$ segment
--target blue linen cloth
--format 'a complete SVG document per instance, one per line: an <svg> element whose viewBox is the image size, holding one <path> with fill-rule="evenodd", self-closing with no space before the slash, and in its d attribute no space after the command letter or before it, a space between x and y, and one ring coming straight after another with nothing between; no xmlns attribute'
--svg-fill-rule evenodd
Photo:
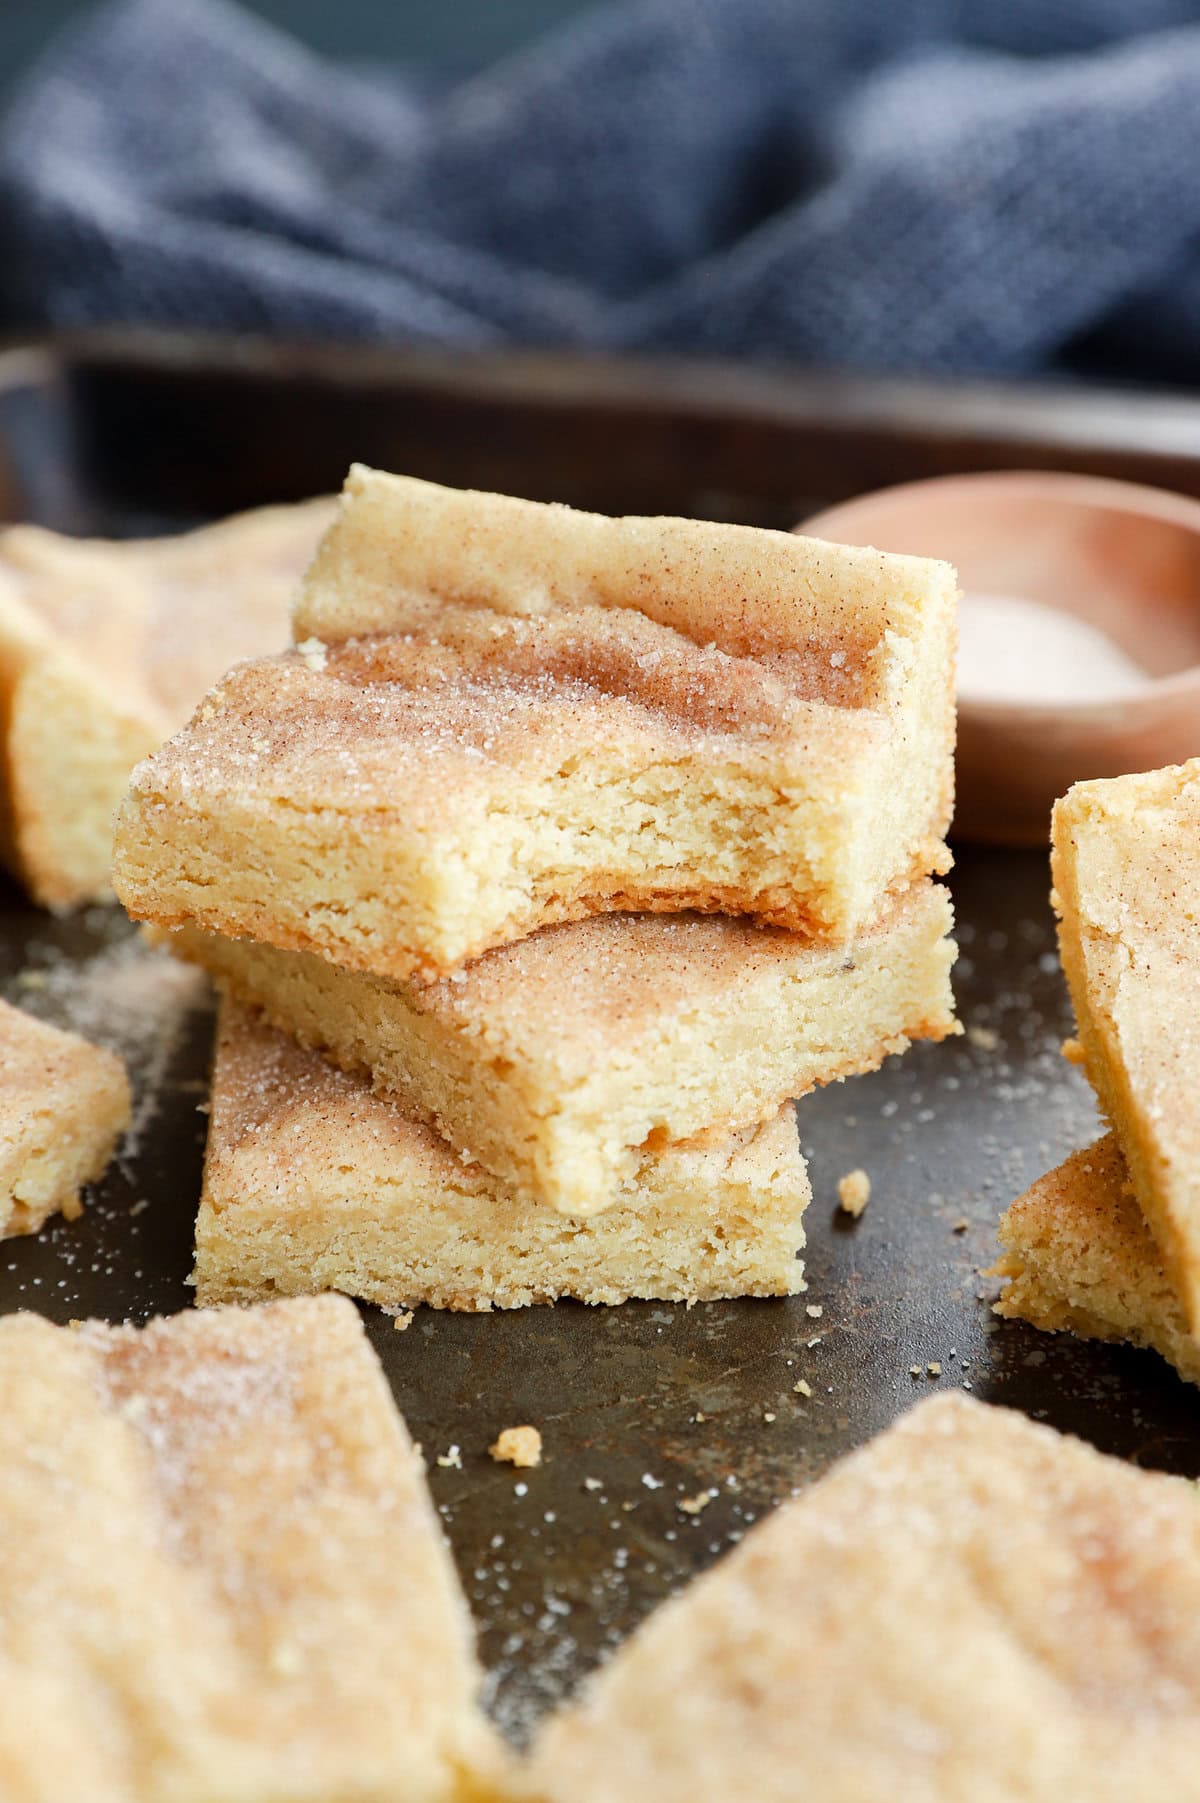
<svg viewBox="0 0 1200 1803"><path fill-rule="evenodd" d="M0 134L0 318L9 325L125 322L474 347L510 342L697 353L871 369L1014 374L1066 363L1200 381L1200 0L637 0L582 16L528 51L439 91L399 73L387 80L328 63L224 0L113 0L65 35L27 81Z"/></svg>

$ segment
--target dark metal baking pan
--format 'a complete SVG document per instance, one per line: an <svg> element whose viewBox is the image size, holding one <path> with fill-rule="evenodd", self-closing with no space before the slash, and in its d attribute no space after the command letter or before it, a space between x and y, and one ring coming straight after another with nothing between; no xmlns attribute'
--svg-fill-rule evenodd
<svg viewBox="0 0 1200 1803"><path fill-rule="evenodd" d="M371 1309L364 1314L401 1406L420 1442L478 1623L495 1713L517 1735L657 1603L709 1563L761 1514L933 1388L965 1385L1133 1459L1190 1475L1200 1472L1197 1395L1151 1355L1039 1335L990 1315L995 1219L1024 1185L1099 1131L1090 1091L1058 1053L1071 1021L1055 951L1044 856L961 849L953 883L962 930L956 986L968 1037L914 1050L876 1074L813 1094L798 1110L816 1196L808 1215L808 1293L796 1300L589 1310L575 1305L474 1318L420 1311L405 1333ZM1166 482L1200 494L1200 406L1146 396L971 391L536 358L468 359L128 340L76 343L0 358L0 425L6 506L72 529L124 533L335 486L351 456L450 480L613 507L667 508L781 522L857 488L941 470L1038 463ZM131 1055L143 1084L137 1148L111 1171L81 1221L0 1246L0 1307L119 1319L186 1307L212 1018L132 963L127 926L110 909L55 921L0 891L0 992L56 1020L87 1025ZM500 1427L536 1423L546 1440L543 1468L521 1474L492 1464L485 1450ZM856 1165L870 1172L873 1198L857 1224L836 1214L835 1181ZM719 1494L698 1516L681 1513L678 1501L712 1485Z"/></svg>

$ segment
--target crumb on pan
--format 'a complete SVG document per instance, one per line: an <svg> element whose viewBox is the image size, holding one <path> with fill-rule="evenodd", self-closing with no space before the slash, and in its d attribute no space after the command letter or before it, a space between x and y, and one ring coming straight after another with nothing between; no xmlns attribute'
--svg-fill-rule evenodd
<svg viewBox="0 0 1200 1803"><path fill-rule="evenodd" d="M542 1438L539 1430L529 1424L503 1429L489 1449L490 1457L497 1462L507 1462L518 1468L532 1468L540 1465L542 1452Z"/></svg>
<svg viewBox="0 0 1200 1803"><path fill-rule="evenodd" d="M870 1198L871 1190L870 1178L864 1170L857 1168L845 1174L836 1185L840 1210L853 1218L859 1218L865 1209Z"/></svg>

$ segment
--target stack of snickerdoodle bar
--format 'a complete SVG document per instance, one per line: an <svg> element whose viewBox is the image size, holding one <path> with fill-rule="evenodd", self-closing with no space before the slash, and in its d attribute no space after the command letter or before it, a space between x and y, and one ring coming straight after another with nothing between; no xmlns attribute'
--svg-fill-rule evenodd
<svg viewBox="0 0 1200 1803"><path fill-rule="evenodd" d="M1005 1255L998 1272L1008 1280L997 1309L1044 1327L1153 1347L1191 1381L1200 1382L1200 1119L1195 1098L1200 1081L1200 760L1148 773L1077 784L1054 808L1053 872L1061 954L1075 1009L1079 1038L1064 1048L1085 1067L1112 1131L1041 1179L1008 1210L999 1228Z"/></svg>
<svg viewBox="0 0 1200 1803"><path fill-rule="evenodd" d="M949 897L937 884L952 790L955 575L947 566L758 530L669 519L612 519L355 469L296 604L293 651L235 667L178 736L136 770L118 821L113 884L132 915L170 930L177 950L217 976L224 993L195 1281L204 1302L333 1288L397 1307L420 1301L473 1310L572 1296L591 1301L792 1293L801 1287L802 1214L810 1193L789 1099L953 1028Z"/></svg>

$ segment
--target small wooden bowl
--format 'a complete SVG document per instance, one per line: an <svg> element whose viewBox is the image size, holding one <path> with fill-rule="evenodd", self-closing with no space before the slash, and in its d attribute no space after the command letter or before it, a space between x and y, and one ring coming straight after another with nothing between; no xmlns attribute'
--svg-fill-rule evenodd
<svg viewBox="0 0 1200 1803"><path fill-rule="evenodd" d="M1154 768L1200 754L1200 500L1116 480L1032 471L976 474L930 479L872 493L816 514L797 530L840 542L944 558L957 566L963 591L1025 597L1090 622L1148 673L1145 686L1118 699L1046 702L959 697L956 837L992 843L1039 845L1047 841L1051 805L1075 780Z"/></svg>

